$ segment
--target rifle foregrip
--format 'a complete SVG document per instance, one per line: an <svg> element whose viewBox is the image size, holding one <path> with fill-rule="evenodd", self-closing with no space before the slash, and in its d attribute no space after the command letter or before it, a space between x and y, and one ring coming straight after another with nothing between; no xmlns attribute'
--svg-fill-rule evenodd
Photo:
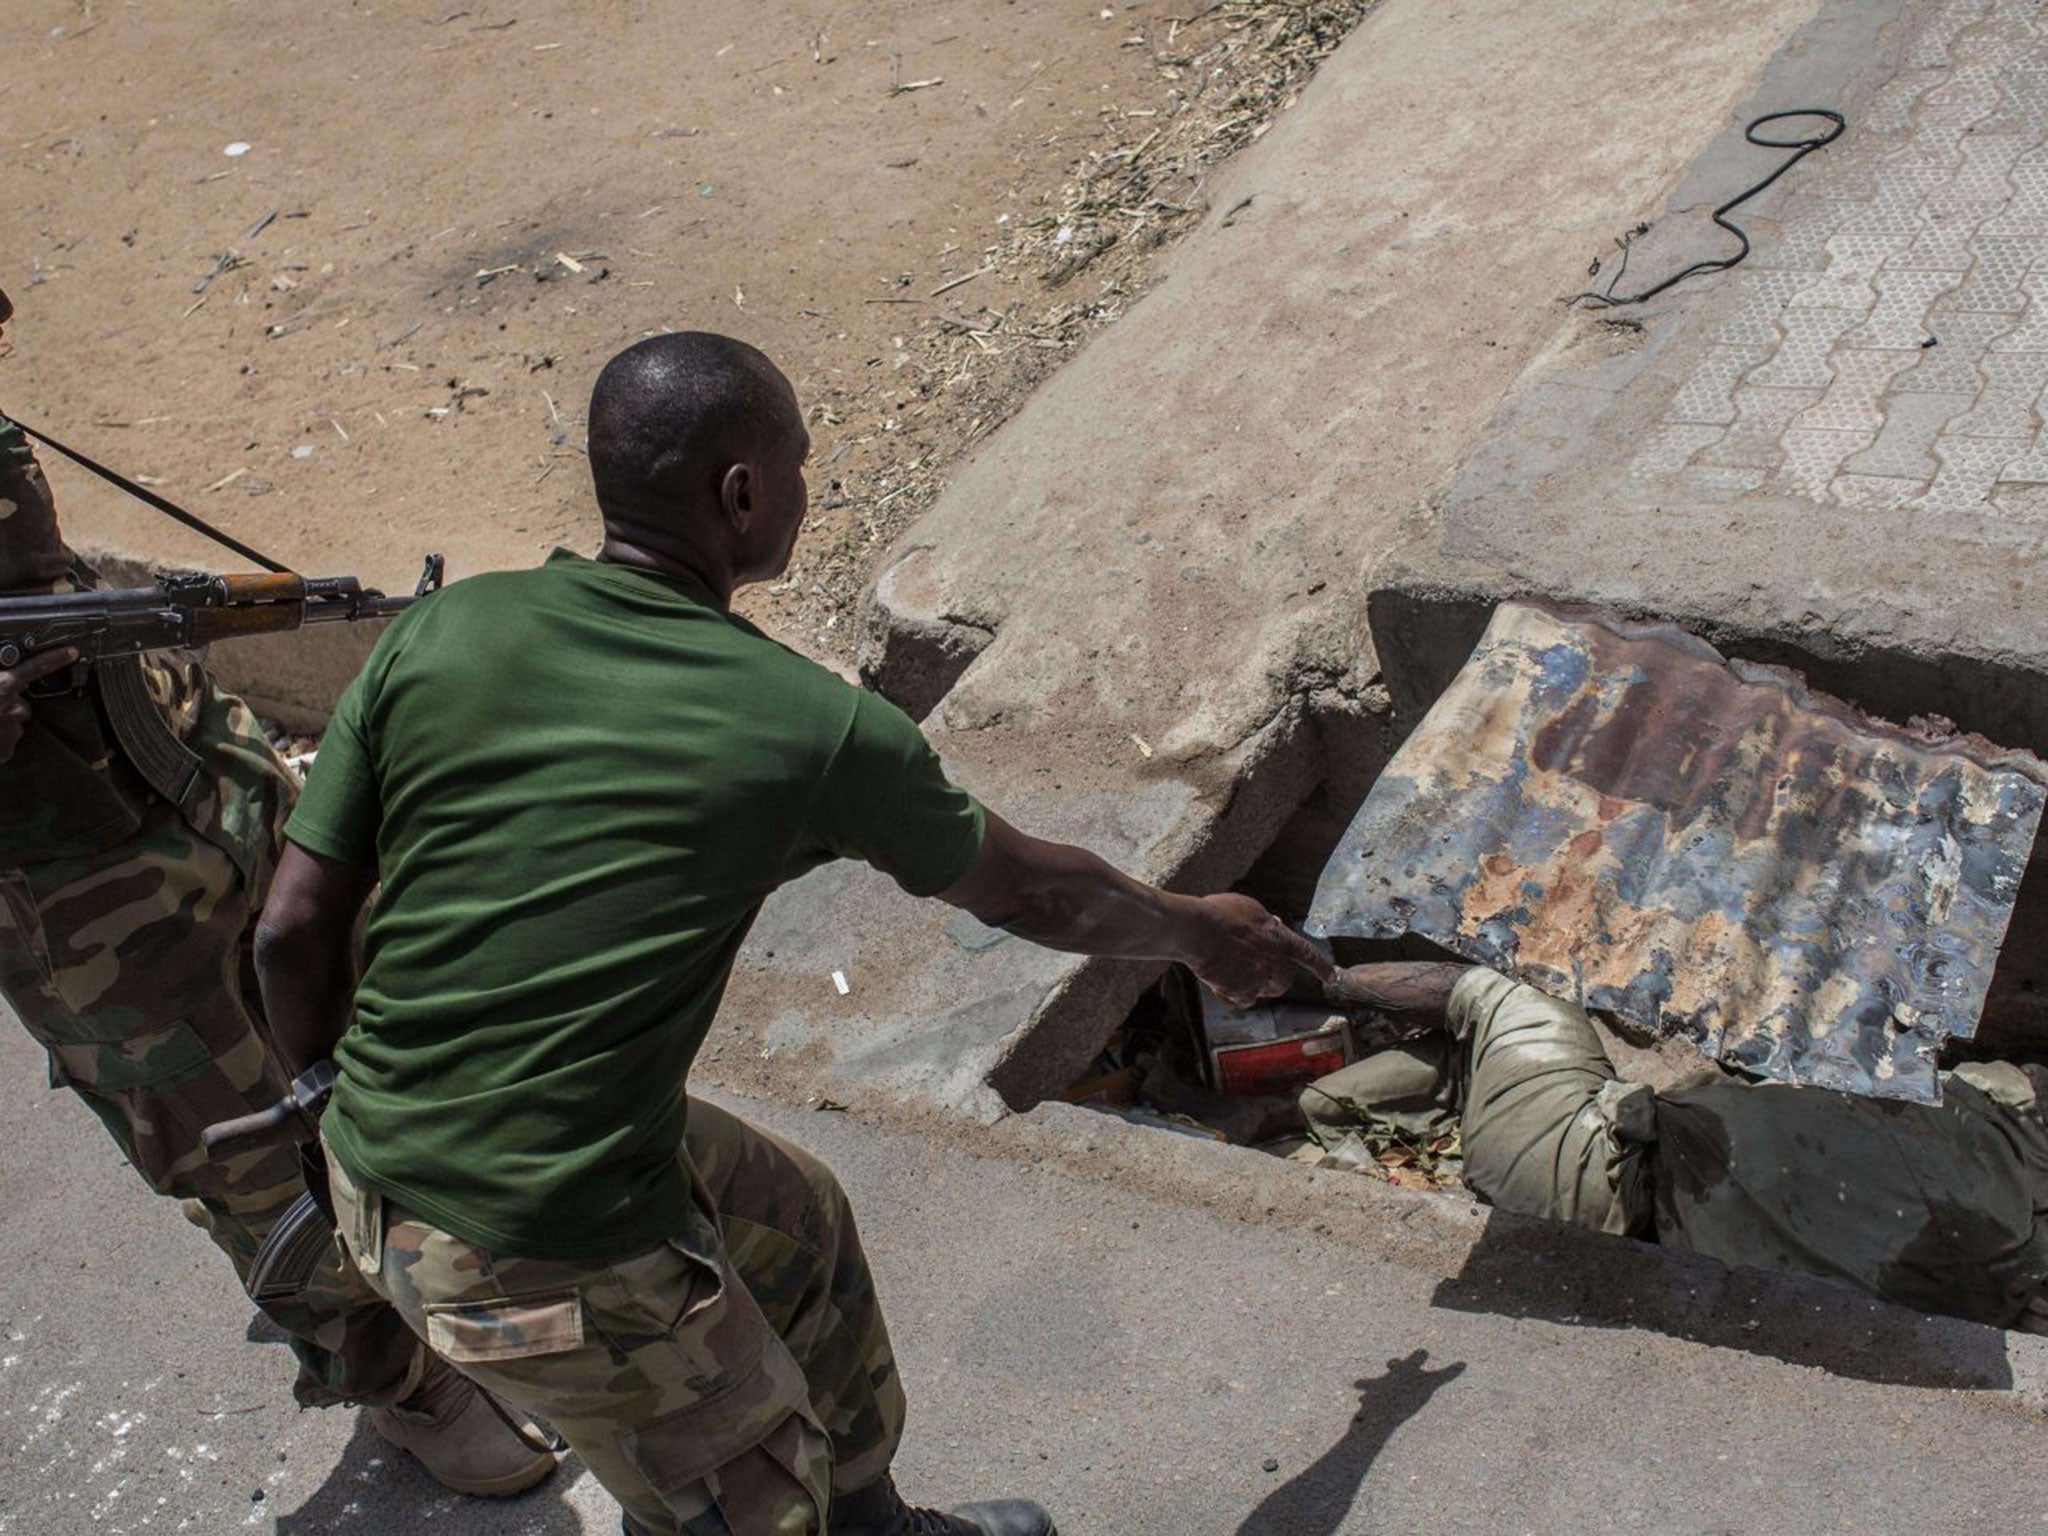
<svg viewBox="0 0 2048 1536"><path fill-rule="evenodd" d="M291 572L278 573L242 573L223 575L217 579L228 601L235 603L255 602L259 603L303 601L307 595L306 578Z"/></svg>
<svg viewBox="0 0 2048 1536"><path fill-rule="evenodd" d="M197 609L191 615L191 638L194 645L253 636L296 631L305 623L305 605L294 601L272 601L241 606Z"/></svg>

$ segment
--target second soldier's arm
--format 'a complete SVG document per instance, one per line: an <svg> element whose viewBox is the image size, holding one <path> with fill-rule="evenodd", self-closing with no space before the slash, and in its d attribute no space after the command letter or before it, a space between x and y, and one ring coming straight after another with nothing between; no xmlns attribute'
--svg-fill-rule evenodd
<svg viewBox="0 0 2048 1536"><path fill-rule="evenodd" d="M1394 962L1364 964L1337 971L1325 980L1326 999L1338 1007L1373 1007L1391 1011L1412 1011L1442 1014L1447 1010L1453 989L1472 966L1461 962Z"/></svg>
<svg viewBox="0 0 2048 1536"><path fill-rule="evenodd" d="M287 842L255 933L255 959L261 991L276 1050L293 1075L331 1055L349 1024L356 977L354 931L359 916L375 884L376 869L317 855Z"/></svg>
<svg viewBox="0 0 2048 1536"><path fill-rule="evenodd" d="M54 502L32 448L18 426L0 414L0 528L0 593L46 594L59 589L73 562L57 528ZM0 765L10 761L27 727L31 709L27 696L31 684L62 669L78 658L68 649L31 656L10 669L0 669ZM5 295L0 293L0 309L5 307Z"/></svg>

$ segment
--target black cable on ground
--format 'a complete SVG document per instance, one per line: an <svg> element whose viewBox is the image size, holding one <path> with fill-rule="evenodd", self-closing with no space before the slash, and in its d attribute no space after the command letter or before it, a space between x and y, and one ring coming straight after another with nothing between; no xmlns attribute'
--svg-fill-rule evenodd
<svg viewBox="0 0 2048 1536"><path fill-rule="evenodd" d="M1826 109L1797 109L1768 113L1753 120L1745 129L1745 139L1754 146L1794 151L1764 179L1712 210L1712 221L1736 237L1741 249L1728 258L1697 261L1654 285L1630 296L1617 297L1614 292L1626 270L1632 235L1621 238L1622 258L1604 292L1589 291L1570 296L1565 302L1608 308L1639 304L1696 275L1730 269L1750 255L1751 243L1745 232L1726 217L1733 210L1770 187L1805 156L1837 140L1847 127L1842 114ZM1791 139L1761 136L1759 130L1767 125L1791 118L1820 118L1831 124L1822 134ZM1638 234L1647 226L1638 226Z"/></svg>

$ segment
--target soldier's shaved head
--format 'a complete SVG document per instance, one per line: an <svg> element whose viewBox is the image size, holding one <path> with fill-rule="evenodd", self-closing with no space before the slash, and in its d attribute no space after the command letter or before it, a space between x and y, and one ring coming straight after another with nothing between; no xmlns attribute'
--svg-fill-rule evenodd
<svg viewBox="0 0 2048 1536"><path fill-rule="evenodd" d="M589 415L589 456L599 502L609 524L621 512L639 524L660 513L690 515L700 503L715 502L722 477L732 464L754 458L801 432L801 418L792 386L765 354L744 342L714 333L687 331L647 338L617 355L604 368L594 386Z"/></svg>
<svg viewBox="0 0 2048 1536"><path fill-rule="evenodd" d="M676 332L643 340L611 359L594 385L589 416L589 457L607 540L601 558L687 572L700 580L723 604L735 587L779 575L787 563L808 503L801 469L810 446L794 390L780 370L758 349L732 338L705 332Z"/></svg>

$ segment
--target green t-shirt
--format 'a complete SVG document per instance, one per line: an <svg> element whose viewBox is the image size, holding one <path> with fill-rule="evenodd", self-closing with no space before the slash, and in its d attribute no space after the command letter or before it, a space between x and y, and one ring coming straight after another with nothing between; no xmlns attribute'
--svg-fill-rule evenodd
<svg viewBox="0 0 2048 1536"><path fill-rule="evenodd" d="M691 581L557 552L538 570L470 577L414 607L391 626L338 706L287 837L316 854L378 868L383 887L366 931L367 958L324 1135L351 1176L456 1235L496 1252L544 1259L597 1260L637 1253L694 1227L688 1171L680 1160L687 1071L709 1028L743 937L770 891L835 856L864 859L919 896L942 890L963 874L980 847L984 817L905 715L723 612Z"/></svg>

